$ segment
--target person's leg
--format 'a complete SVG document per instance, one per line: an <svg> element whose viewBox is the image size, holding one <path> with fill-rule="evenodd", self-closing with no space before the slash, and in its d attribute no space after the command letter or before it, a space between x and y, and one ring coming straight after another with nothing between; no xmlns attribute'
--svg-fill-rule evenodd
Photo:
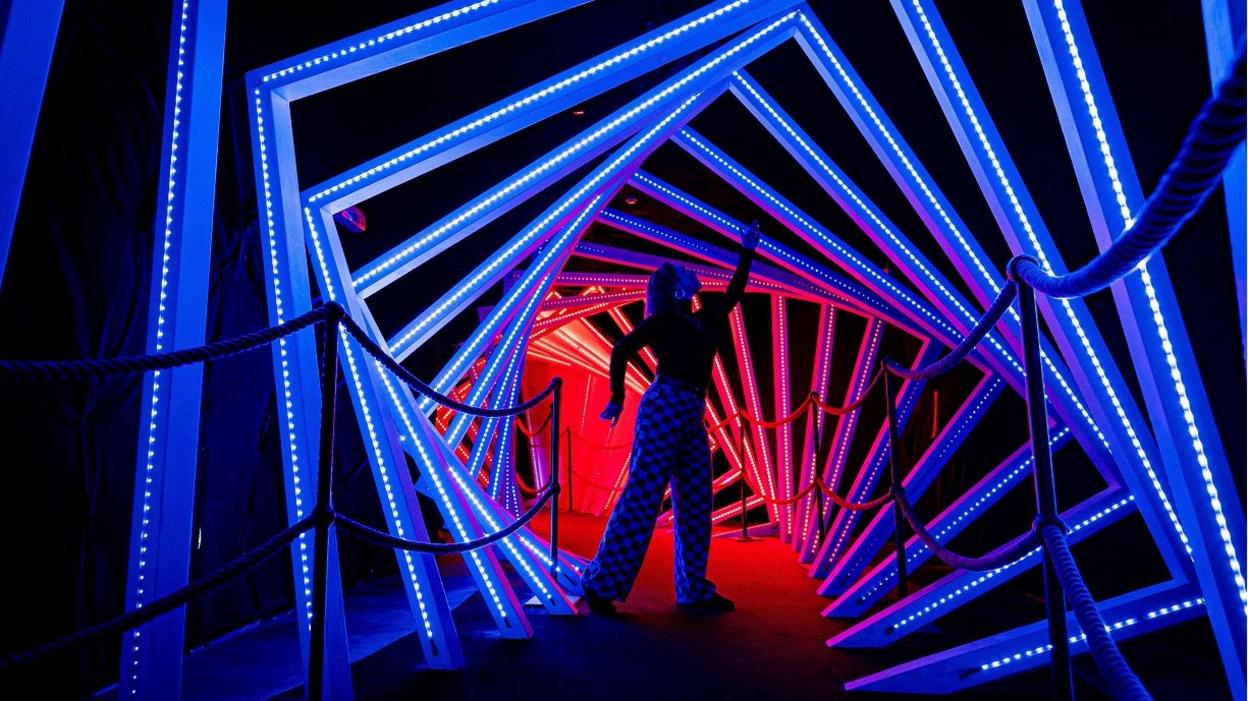
<svg viewBox="0 0 1248 701"><path fill-rule="evenodd" d="M668 481L678 450L677 436L672 429L667 394L655 386L653 394L648 392L639 409L627 485L609 520L597 553L582 575L582 585L601 598L623 600L631 590L650 543L665 485Z"/></svg>
<svg viewBox="0 0 1248 701"><path fill-rule="evenodd" d="M703 404L699 396L693 419L696 427L682 442L677 463L673 469L672 494L675 523L675 561L674 566L677 604L689 604L709 600L716 592L715 585L706 578L711 532L710 518L712 503L710 455L705 430L701 424Z"/></svg>

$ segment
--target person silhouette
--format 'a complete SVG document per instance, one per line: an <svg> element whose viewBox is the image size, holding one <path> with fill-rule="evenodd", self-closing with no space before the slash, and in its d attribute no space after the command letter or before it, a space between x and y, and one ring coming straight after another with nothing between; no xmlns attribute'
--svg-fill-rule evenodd
<svg viewBox="0 0 1248 701"><path fill-rule="evenodd" d="M610 518L596 554L582 575L582 590L592 612L607 615L615 614L614 602L624 600L631 590L651 540L665 486L671 481L675 528L675 567L676 601L678 608L709 611L732 611L736 605L716 591L715 585L706 578L711 532L712 481L710 452L702 417L715 354L726 331L729 314L743 295L760 232L756 221L742 236L737 266L724 296L692 311L692 298L701 287L696 275L679 264L663 263L652 275L647 286L645 319L613 346L610 364L610 400L600 416L614 425L623 411L625 370L628 360L648 345L658 358L656 377L639 404L629 468L629 481Z"/></svg>

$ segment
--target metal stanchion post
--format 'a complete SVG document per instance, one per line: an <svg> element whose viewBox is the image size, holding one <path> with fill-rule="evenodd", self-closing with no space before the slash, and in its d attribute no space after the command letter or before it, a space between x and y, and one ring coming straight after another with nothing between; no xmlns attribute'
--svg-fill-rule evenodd
<svg viewBox="0 0 1248 701"><path fill-rule="evenodd" d="M566 460L569 466L566 482L567 483L568 507L569 512L573 512L573 470L574 466L573 462L572 441L572 430L570 426L566 430Z"/></svg>
<svg viewBox="0 0 1248 701"><path fill-rule="evenodd" d="M322 356L320 438L315 512L316 517L313 568L313 612L311 624L307 690L308 701L320 701L324 695L326 582L328 577L328 540L332 516L332 474L337 383L338 332L341 310L331 310L324 330L324 348Z"/></svg>
<svg viewBox="0 0 1248 701"><path fill-rule="evenodd" d="M886 411L888 430L890 477L894 498L894 508L896 562L898 587L898 598L906 597L908 591L906 549L905 545L904 518L899 502L903 498L901 472L899 452L900 446L895 418L895 377L885 369L884 376Z"/></svg>
<svg viewBox="0 0 1248 701"><path fill-rule="evenodd" d="M745 426L739 411L735 417L738 430L736 444L738 456L741 462L741 476L739 485L741 516L741 535L736 539L742 542L754 540L748 533L746 479L746 462L744 452Z"/></svg>
<svg viewBox="0 0 1248 701"><path fill-rule="evenodd" d="M562 384L561 378L555 378L555 387L552 399L551 432L550 448L551 478L550 489L554 490L550 500L550 576L557 580L558 574L558 503L559 481L559 436ZM569 483L571 466L569 463Z"/></svg>
<svg viewBox="0 0 1248 701"><path fill-rule="evenodd" d="M1033 474L1038 517L1041 523L1059 523L1052 457L1049 443L1048 422L1043 373L1041 361L1038 317L1034 289L1018 279L1018 295L1021 315L1026 381L1029 430L1033 454ZM1068 637L1065 597L1057 571L1046 548L1044 554L1045 593L1049 627L1053 689L1055 699L1066 700L1074 698L1073 684Z"/></svg>

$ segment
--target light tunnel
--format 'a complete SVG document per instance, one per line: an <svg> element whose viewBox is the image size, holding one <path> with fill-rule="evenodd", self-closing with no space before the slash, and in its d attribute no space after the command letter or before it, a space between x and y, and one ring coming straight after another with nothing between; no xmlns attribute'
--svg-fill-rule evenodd
<svg viewBox="0 0 1248 701"><path fill-rule="evenodd" d="M1016 118L1004 137L942 17L948 2L893 0L891 10L949 130L994 226L969 225L820 19L821 8L789 0L718 0L507 93L324 179L306 179L295 156L315 147L301 142L299 102L583 8L581 0L456 0L246 72L245 87L267 322L282 325L324 303L338 303L376 345L456 402L494 408L514 405L560 378L559 415L546 403L513 417L472 417L414 391L343 327L337 330L343 386L389 534L427 540L427 523L440 522L453 541L480 539L512 522L552 480L562 488L551 500L563 513L606 517L628 482L634 408L657 372L655 355L646 349L627 367L627 409L618 426L602 422L612 345L642 319L648 276L666 260L682 262L702 281L702 297L722 294L735 264L741 236L756 219L763 233L742 304L734 309L706 398L715 498L712 522L786 544L827 617L847 622L825 645L843 650L902 649L914 633L967 609L991 607L995 590L1041 571L1042 547L988 572L943 568L898 591L897 546L912 575L935 560L931 547L907 528L898 541L892 503L868 512L839 507L830 496L860 504L890 493L890 463L900 460L902 486L942 545L1022 543L1031 536L1033 454L1025 422L1023 319L1012 308L953 374L935 380L897 380L894 396L871 395L886 357L907 368L923 368L960 343L1005 286L1008 257L1024 254L1058 275L1077 267L1132 226L1153 184L1138 175L1088 20L1078 0L1022 0L1036 58L1049 92L1033 98L1055 112L1080 198L1064 202L1088 222L1083 242L1047 225L1009 151L1020 148ZM1061 517L1077 547L1128 533L1139 539L1140 585L1096 600L1114 638L1125 641L1199 618L1209 621L1231 698L1244 698L1245 513L1230 451L1242 451L1242 436L1221 436L1205 387L1223 371L1199 367L1176 289L1192 272L1155 255L1096 301L1040 297L1042 366ZM183 0L175 4L147 347L149 354L202 343L208 276L200 260L211 236L212 182L198 171L215 164L226 3ZM194 480L171 466L194 462L195 429L169 417L199 416L199 371L183 368L146 375L126 593L129 611L183 584ZM500 638L534 638L533 613L575 616L585 558L566 549L552 561L548 531L525 527L488 548L462 553L463 565ZM1039 620L892 664L847 681L849 691L950 694L1049 665L1049 629ZM270 349L287 523L311 516L317 492L320 343L310 328L280 339ZM468 663L437 557L394 550L423 665L454 670ZM182 625L158 619L125 634L117 697L169 698L180 678ZM422 200L406 237L380 243L353 231L346 219L426 178L468 164L484 173L471 199ZM331 532L325 622L326 695L351 697L352 673L336 536ZM295 615L305 666L312 641L315 537L306 531L290 544ZM1205 2L1211 76L1225 74L1243 37L1242 5ZM1242 144L1219 198L1242 284L1244 176ZM812 114L831 113L854 130L836 135L875 160L869 184L857 182ZM768 90L780 54L810 79L820 107L788 104ZM516 171L481 165L503 144L529 155ZM789 174L754 157L745 139L764 141ZM576 111L576 128L542 132L542 125ZM894 416L905 450L893 457L886 414ZM728 114L751 124L748 136L715 125ZM1226 342L1243 344L1243 288L1237 300L1241 326ZM1072 651L1088 650L1071 614ZM656 528L670 529L674 516L666 499Z"/></svg>

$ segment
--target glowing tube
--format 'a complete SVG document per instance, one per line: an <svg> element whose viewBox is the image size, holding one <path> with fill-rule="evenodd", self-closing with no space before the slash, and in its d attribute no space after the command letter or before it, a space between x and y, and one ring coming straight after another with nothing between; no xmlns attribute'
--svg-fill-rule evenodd
<svg viewBox="0 0 1248 701"><path fill-rule="evenodd" d="M885 324L877 319L870 319L863 335L843 404L850 404L863 397L876 370L876 359ZM834 491L838 489L840 477L856 430L861 410L859 409L837 418L833 439L820 475L824 482ZM832 500L824 500L822 513L810 513L808 517L810 525L805 535L799 559L804 564L810 563L821 545L819 523L831 513Z"/></svg>
<svg viewBox="0 0 1248 701"><path fill-rule="evenodd" d="M907 497L913 503L918 501L932 482L1001 393L1004 383L999 377L983 377L924 453L907 472L903 479ZM892 504L888 504L873 514L868 525L844 550L843 556L834 564L830 559L825 561L832 568L817 568L815 576L827 575L824 584L820 589L820 595L838 594L854 582L891 535L894 522L884 523L883 515L893 520ZM851 499L865 498L873 492L883 469L862 470L849 492ZM845 520L844 526L837 531L838 542L847 537L862 513L845 511L841 515ZM829 552L836 551L835 545Z"/></svg>
<svg viewBox="0 0 1248 701"><path fill-rule="evenodd" d="M742 314L741 306L737 304L729 314L729 319L744 397L751 413L758 418L765 417L757 386L750 349ZM773 462L766 428L757 424L749 424L753 431L754 445L760 462L758 470L765 479L758 483L762 496L775 501L776 493ZM768 513L773 521L779 521L780 511L777 505L769 503ZM746 426L742 426L742 430L746 430Z"/></svg>
<svg viewBox="0 0 1248 701"><path fill-rule="evenodd" d="M1027 443L1016 450L942 511L927 527L941 544L947 544L1012 489L1029 479L1032 459L1030 444ZM885 559L872 568L834 600L824 611L824 616L842 618L861 616L895 587L896 567L894 560ZM912 571L932 557L930 549L916 536L911 536L906 545L907 561ZM1051 449L1055 452L1066 443L1070 435L1069 429L1063 427L1054 433L1050 441Z"/></svg>
<svg viewBox="0 0 1248 701"><path fill-rule="evenodd" d="M152 354L203 344L205 337L226 14L225 4L184 1L174 3L155 226L145 352ZM190 566L203 373L202 363L153 372L143 375L127 577L123 593L128 612L186 585ZM16 2L5 7L6 34L0 58L0 77L5 79L6 104L0 115L5 137L5 164L0 185L0 275L2 279L22 182L64 2ZM123 634L117 698L158 700L180 694L186 616L177 614L161 617ZM335 617L326 634L330 645L339 644L341 610L335 597L328 598L326 618ZM337 664L329 673L331 687L349 686L349 671Z"/></svg>
<svg viewBox="0 0 1248 701"><path fill-rule="evenodd" d="M1060 273L1067 269L1059 251L976 90L934 7L925 1L915 0L895 6L935 91L944 96L942 107L1012 250L1033 255L1049 270ZM1135 493L1147 497L1140 506L1172 574L1182 576L1189 545L1155 467L1160 461L1157 447L1137 407L1085 304L1079 299L1056 300L1042 297L1040 302L1053 337L1072 370L1073 377L1106 427L1116 455L1126 458L1122 477Z"/></svg>
<svg viewBox="0 0 1248 701"><path fill-rule="evenodd" d="M1047 622L1041 622L999 633L988 639L974 641L950 650L940 652L848 682L845 688L857 691L889 691L906 693L947 694L1049 664L1046 645L1048 641ZM1150 587L1099 602L1099 607L1115 637L1122 640L1190 619L1201 613L1203 601L1190 585L1171 582ZM1086 652L1086 643L1080 634L1071 636L1072 653ZM1071 632L1080 630L1072 614L1067 617Z"/></svg>
<svg viewBox="0 0 1248 701"><path fill-rule="evenodd" d="M731 0L700 9L493 104L309 189L305 194L307 200L336 212L362 201L570 107L583 102L654 68L711 44L754 23L797 4L794 0ZM391 33L391 45L411 42L422 27L419 22L404 21L390 31L370 32L334 44L339 50L325 49L309 69L317 72L322 61L328 66L336 58L356 59L355 51L368 52L377 40L383 41ZM510 28L545 14L531 11L506 24L494 21L495 28ZM478 15L484 10L498 12L499 0L489 0L471 5ZM562 2L546 12L557 12L585 1ZM503 4L535 6L540 3L514 1ZM264 77L281 80L281 68ZM451 20L447 12L431 24ZM385 67L400 65L397 61Z"/></svg>
<svg viewBox="0 0 1248 701"><path fill-rule="evenodd" d="M954 611L1041 562L1041 547L1037 546L1019 559L988 572L955 571L905 598L864 619L829 640L829 645L849 647L878 647L891 644L926 625ZM1115 522L1134 511L1133 497L1122 490L1111 488L1063 513L1062 518L1071 528L1070 539L1072 543L1080 542L1110 523Z"/></svg>
<svg viewBox="0 0 1248 701"><path fill-rule="evenodd" d="M922 309L911 296L858 254L814 223L812 219L691 130L684 128L675 140L692 155L782 222L797 234L841 261L848 270L880 295L899 299L903 310L928 314L926 319L915 318L920 323L926 322L935 329L930 335L937 337L951 335L960 338L962 333L978 316L951 292L944 300L932 300L940 305L941 315ZM1059 416L1077 431L1076 436L1099 469L1112 470L1104 435L1097 430L1091 416L1051 359L1046 363L1060 392L1054 391L1053 402ZM997 332L992 332L986 338L979 351L995 372L999 373L1017 389L1021 387L1022 368L1017 358L1005 345ZM952 326L948 319L958 320L962 330ZM1073 415L1080 418L1075 422L1068 421ZM761 250L770 243L764 240Z"/></svg>
<svg viewBox="0 0 1248 701"><path fill-rule="evenodd" d="M567 227L560 235L549 243L521 280L491 312L434 380L433 386L441 391L458 377L468 359L474 357L484 342L511 312L524 294L530 293L538 278L558 269L582 230L586 214L596 209L606 196L615 191L649 153L724 90L722 84L702 93L697 93L678 105L672 112L630 141L594 173L583 179L568 196L549 208L539 220L518 237L518 243L553 222L562 213L583 207L578 223ZM763 30L733 47L738 51L767 35ZM471 296L473 281L456 290L455 295ZM494 259L491 264L503 265L505 256ZM416 322L416 326L427 325L427 320L423 317ZM454 300L449 300L434 307L450 306ZM404 336L415 335L414 331L405 332ZM731 51L720 56L732 56Z"/></svg>
<svg viewBox="0 0 1248 701"><path fill-rule="evenodd" d="M1248 586L1242 564L1245 548L1244 518L1233 476L1230 472L1162 255L1156 255L1114 289L1114 296L1168 477L1183 527L1198 544L1192 548L1197 576L1231 686L1242 700L1248 611ZM1025 4L1042 62L1100 250L1104 251L1133 220L1132 213L1139 210L1145 200L1082 9L1075 3L1053 0Z"/></svg>
<svg viewBox="0 0 1248 701"><path fill-rule="evenodd" d="M819 322L811 378L811 394L825 401L830 399L828 392L834 348L837 309L829 304L820 308ZM802 458L802 473L798 487L799 492L814 483L818 450L815 439L822 434L822 428L826 419L822 411L812 412L813 419L808 420ZM794 550L800 550L810 530L811 512L814 508L815 497L811 494L799 501L795 509L795 522L792 528L792 544Z"/></svg>
<svg viewBox="0 0 1248 701"><path fill-rule="evenodd" d="M453 243L579 167L640 129L654 114L668 112L687 99L719 83L724 76L769 50L791 35L795 13L791 12L745 34L670 80L644 95L550 153L539 161L371 263L355 276L354 287L366 296ZM601 168L604 179L611 177L612 166Z"/></svg>
<svg viewBox="0 0 1248 701"><path fill-rule="evenodd" d="M790 382L787 299L779 294L771 297L772 306L771 317L772 341L774 414L777 418L789 414L793 409ZM792 429L791 423L776 427L776 468L779 474L779 488L778 497L785 501L794 495ZM793 513L793 505L785 504L780 507L779 527L781 540L787 541L791 536Z"/></svg>
<svg viewBox="0 0 1248 701"><path fill-rule="evenodd" d="M874 487L874 482L882 473L890 455L888 442L887 423L879 429L864 461L858 476L848 495L853 501L864 501L869 495L867 483ZM838 511L823 543L816 543L818 549L812 560L814 564L811 575L820 578L826 574L826 569L840 554L840 547L845 545L849 514L846 510ZM903 431L926 385L923 381L906 380L901 383L895 406L895 417ZM912 367L920 367L934 360L940 350L929 339L925 339L912 363Z"/></svg>

